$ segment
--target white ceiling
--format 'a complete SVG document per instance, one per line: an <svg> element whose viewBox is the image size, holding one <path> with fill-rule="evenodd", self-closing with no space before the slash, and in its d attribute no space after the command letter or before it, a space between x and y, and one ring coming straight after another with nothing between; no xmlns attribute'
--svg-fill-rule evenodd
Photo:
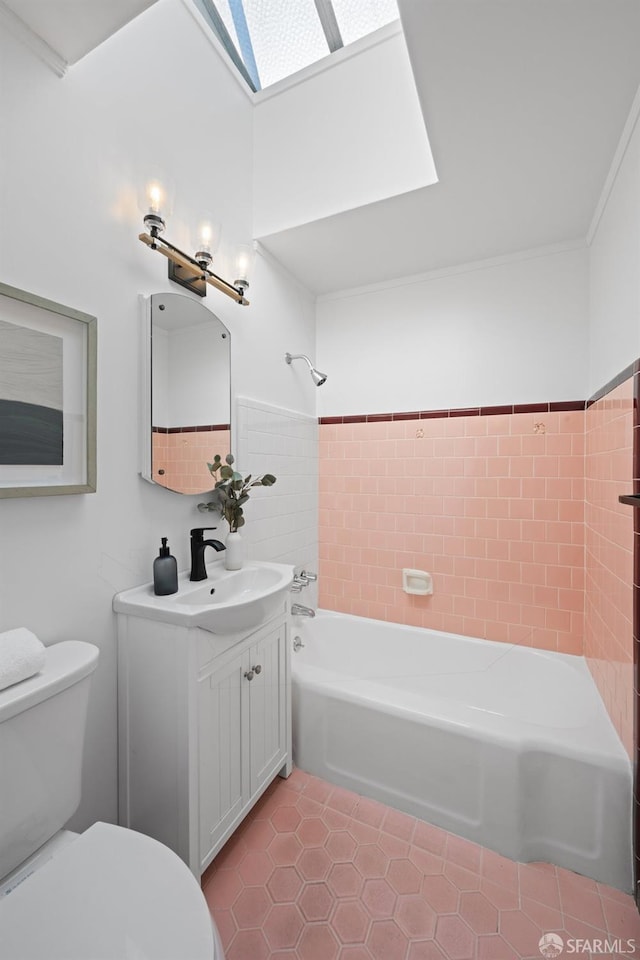
<svg viewBox="0 0 640 960"><path fill-rule="evenodd" d="M268 250L313 291L321 294L585 237L640 79L640 2L634 0L399 0L402 23L440 183L261 238Z"/></svg>
<svg viewBox="0 0 640 960"><path fill-rule="evenodd" d="M437 184L258 238L308 289L323 294L585 237L640 79L640 2L636 0L398 0L407 46L439 179ZM63 64L75 62L157 0L0 0L0 19L6 24L17 16L20 28L45 42Z"/></svg>
<svg viewBox="0 0 640 960"><path fill-rule="evenodd" d="M154 4L156 0L71 0L0 0L0 5L9 9L36 37L45 42L60 59L70 65L76 62L139 14Z"/></svg>

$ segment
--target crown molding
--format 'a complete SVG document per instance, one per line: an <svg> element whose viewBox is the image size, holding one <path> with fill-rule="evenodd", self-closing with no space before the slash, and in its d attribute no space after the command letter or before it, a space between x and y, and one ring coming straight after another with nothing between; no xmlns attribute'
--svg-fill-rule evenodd
<svg viewBox="0 0 640 960"><path fill-rule="evenodd" d="M68 64L66 60L44 40L11 9L7 5L4 0L0 0L0 25L6 27L14 36L28 47L37 57L59 77L63 78L67 72Z"/></svg>

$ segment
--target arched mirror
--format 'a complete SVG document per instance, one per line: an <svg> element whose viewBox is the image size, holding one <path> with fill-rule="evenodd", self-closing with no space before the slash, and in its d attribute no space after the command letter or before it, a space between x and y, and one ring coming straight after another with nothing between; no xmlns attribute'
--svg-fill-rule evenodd
<svg viewBox="0 0 640 960"><path fill-rule="evenodd" d="M178 493L201 494L212 489L214 482L206 466L217 452L224 457L231 449L230 333L222 322L201 303L180 294L153 294L147 299L143 327L143 359L142 461L141 473L144 478Z"/></svg>

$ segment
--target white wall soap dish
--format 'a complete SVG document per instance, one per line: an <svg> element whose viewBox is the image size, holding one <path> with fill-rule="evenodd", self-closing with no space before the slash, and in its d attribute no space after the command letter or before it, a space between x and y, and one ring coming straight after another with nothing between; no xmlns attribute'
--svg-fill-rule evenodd
<svg viewBox="0 0 640 960"><path fill-rule="evenodd" d="M402 588L405 593L412 595L433 595L433 582L431 574L422 570L410 569L405 568L402 572Z"/></svg>

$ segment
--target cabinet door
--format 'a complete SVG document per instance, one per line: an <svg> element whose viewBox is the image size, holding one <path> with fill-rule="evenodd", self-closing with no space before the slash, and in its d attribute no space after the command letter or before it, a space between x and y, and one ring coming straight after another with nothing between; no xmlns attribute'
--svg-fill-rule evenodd
<svg viewBox="0 0 640 960"><path fill-rule="evenodd" d="M243 754L242 741L248 726L248 705L243 690L247 682L243 677L244 657L238 657L198 683L199 789L199 851L201 864L205 863L212 849L234 820L240 815L246 796L247 770L248 764Z"/></svg>
<svg viewBox="0 0 640 960"><path fill-rule="evenodd" d="M249 689L250 723L250 791L252 796L268 781L272 779L286 756L286 708L287 696L285 655L285 626L283 624L263 635L252 645L249 652L250 668L253 672L252 680L246 685Z"/></svg>

